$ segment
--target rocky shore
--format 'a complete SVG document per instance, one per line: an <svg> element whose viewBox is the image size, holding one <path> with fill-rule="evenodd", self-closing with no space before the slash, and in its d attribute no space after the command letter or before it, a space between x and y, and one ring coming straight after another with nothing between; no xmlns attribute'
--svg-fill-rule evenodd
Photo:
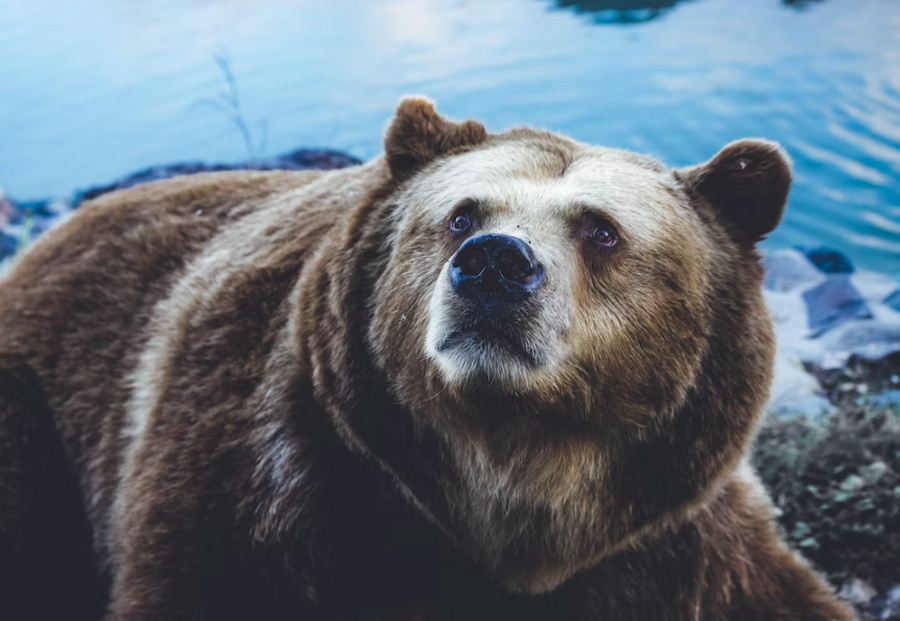
<svg viewBox="0 0 900 621"><path fill-rule="evenodd" d="M770 412L754 447L753 460L780 510L777 517L787 539L830 579L843 597L854 604L865 620L900 620L900 282L893 276L856 269L843 253L829 248L781 249L767 253L763 261L766 272L764 291L775 325L779 346ZM32 240L77 208L81 202L114 190L169 177L219 170L330 170L360 163L357 159L336 151L301 149L278 157L232 164L187 163L149 168L107 185L86 189L65 200L15 201L0 192L0 270Z"/></svg>
<svg viewBox="0 0 900 621"><path fill-rule="evenodd" d="M855 269L849 259L837 250L814 248L771 251L763 260L766 271L764 293L772 314L779 345L769 417L756 439L753 460L780 511L778 518L787 540L828 576L843 597L854 604L864 620L900 620L900 282L888 275Z"/></svg>

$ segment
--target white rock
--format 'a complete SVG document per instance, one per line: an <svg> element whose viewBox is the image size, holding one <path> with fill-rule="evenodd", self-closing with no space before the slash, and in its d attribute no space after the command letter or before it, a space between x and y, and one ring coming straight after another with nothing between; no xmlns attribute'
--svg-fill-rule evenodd
<svg viewBox="0 0 900 621"><path fill-rule="evenodd" d="M875 272L865 271L858 271L850 276L851 282L861 295L868 302L880 302L899 289L900 285L897 280L888 275Z"/></svg>
<svg viewBox="0 0 900 621"><path fill-rule="evenodd" d="M795 249L783 249L768 253L762 260L766 273L764 282L765 288L778 292L786 292L801 287L807 288L820 282L826 278L825 274L809 261L805 254Z"/></svg>
<svg viewBox="0 0 900 621"><path fill-rule="evenodd" d="M824 396L817 380L803 369L802 365L797 358L779 354L776 358L773 384L769 402L768 409L782 416L804 415L810 418L817 418L835 410L834 406Z"/></svg>

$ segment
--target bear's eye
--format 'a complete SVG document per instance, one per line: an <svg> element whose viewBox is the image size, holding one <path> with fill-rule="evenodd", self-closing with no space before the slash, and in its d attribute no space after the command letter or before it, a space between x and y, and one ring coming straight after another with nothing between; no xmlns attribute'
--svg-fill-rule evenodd
<svg viewBox="0 0 900 621"><path fill-rule="evenodd" d="M469 215L465 214L460 214L451 219L450 225L450 229L455 232L463 232L468 230L471 226L471 219Z"/></svg>
<svg viewBox="0 0 900 621"><path fill-rule="evenodd" d="M620 245L621 239L616 225L609 219L595 210L589 209L585 209L577 225L577 236L586 241L591 247L605 250Z"/></svg>
<svg viewBox="0 0 900 621"><path fill-rule="evenodd" d="M452 234L460 235L471 231L478 227L480 205L475 199L467 198L458 202L450 214L447 227Z"/></svg>
<svg viewBox="0 0 900 621"><path fill-rule="evenodd" d="M617 242L617 238L611 227L600 225L593 229L591 236L592 241L598 245L604 247L613 247Z"/></svg>

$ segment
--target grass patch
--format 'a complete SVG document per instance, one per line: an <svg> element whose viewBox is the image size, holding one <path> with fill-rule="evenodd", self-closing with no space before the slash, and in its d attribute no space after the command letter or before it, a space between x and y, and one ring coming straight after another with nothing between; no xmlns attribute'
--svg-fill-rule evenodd
<svg viewBox="0 0 900 621"><path fill-rule="evenodd" d="M774 501L782 511L779 520L785 538L819 569L839 588L850 579L861 579L881 591L900 583L900 410L862 405L845 408L821 420L768 418L761 429L754 447L753 460Z"/></svg>

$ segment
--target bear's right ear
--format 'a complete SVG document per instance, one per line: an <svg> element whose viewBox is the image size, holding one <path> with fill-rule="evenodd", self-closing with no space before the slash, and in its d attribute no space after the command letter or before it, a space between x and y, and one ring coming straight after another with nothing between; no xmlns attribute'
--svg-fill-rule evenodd
<svg viewBox="0 0 900 621"><path fill-rule="evenodd" d="M406 179L427 163L440 156L483 142L487 135L485 127L480 123L472 120L460 123L449 121L437 113L432 102L426 99L417 97L405 97L400 103L386 134L384 148L392 178L399 181Z"/></svg>
<svg viewBox="0 0 900 621"><path fill-rule="evenodd" d="M708 201L735 238L746 243L754 244L762 239L778 225L784 209L792 178L789 160L778 144L763 140L745 139L730 143L706 163L676 171L676 175L688 188Z"/></svg>

